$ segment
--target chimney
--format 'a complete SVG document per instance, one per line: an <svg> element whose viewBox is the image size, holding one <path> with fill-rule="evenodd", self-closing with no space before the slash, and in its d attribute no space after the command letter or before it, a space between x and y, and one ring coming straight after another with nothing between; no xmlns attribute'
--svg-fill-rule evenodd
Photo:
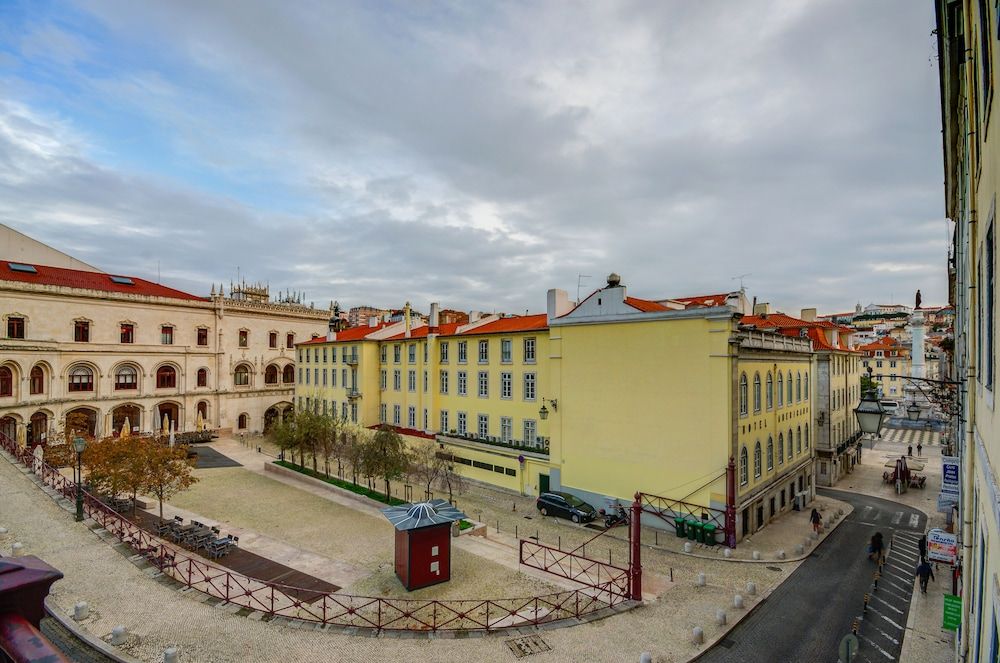
<svg viewBox="0 0 1000 663"><path fill-rule="evenodd" d="M428 328L429 333L435 333L439 325L439 304L433 301L430 305L430 310L428 324L429 330Z"/></svg>
<svg viewBox="0 0 1000 663"><path fill-rule="evenodd" d="M569 301L567 292L560 289L550 289L547 293L547 319L549 323L554 319L559 317L568 313L573 309L573 305Z"/></svg>
<svg viewBox="0 0 1000 663"><path fill-rule="evenodd" d="M760 303L754 304L754 308L753 313L756 316L765 316L771 313L770 306L767 302Z"/></svg>
<svg viewBox="0 0 1000 663"><path fill-rule="evenodd" d="M801 310L800 315L800 319L810 322L815 322L817 317L817 308L806 308Z"/></svg>
<svg viewBox="0 0 1000 663"><path fill-rule="evenodd" d="M326 337L327 342L336 340L337 322L337 318L331 317L328 323L328 331Z"/></svg>
<svg viewBox="0 0 1000 663"><path fill-rule="evenodd" d="M370 315L368 318L368 325L370 328L374 328L378 326L380 321L379 317L375 315Z"/></svg>
<svg viewBox="0 0 1000 663"><path fill-rule="evenodd" d="M475 322L479 320L482 316L482 312L473 310L469 314L469 323Z"/></svg>
<svg viewBox="0 0 1000 663"><path fill-rule="evenodd" d="M405 329L404 338L411 338L411 321L410 317L411 311L410 303L407 301L405 304L403 313L404 317Z"/></svg>

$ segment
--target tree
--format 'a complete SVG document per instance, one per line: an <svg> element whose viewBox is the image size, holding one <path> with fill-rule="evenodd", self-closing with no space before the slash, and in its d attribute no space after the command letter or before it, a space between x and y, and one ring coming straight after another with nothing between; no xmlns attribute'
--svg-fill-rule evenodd
<svg viewBox="0 0 1000 663"><path fill-rule="evenodd" d="M144 466L142 491L156 496L159 502L159 518L163 521L163 502L197 482L198 478L192 476L193 463L188 457L188 449L185 445L172 447L155 441L147 444L142 457Z"/></svg>
<svg viewBox="0 0 1000 663"><path fill-rule="evenodd" d="M294 462L295 451L299 441L296 432L295 420L287 421L283 419L274 423L270 429L269 434L270 439L281 450L283 455L286 451L290 452L291 459Z"/></svg>
<svg viewBox="0 0 1000 663"><path fill-rule="evenodd" d="M443 466L442 471L438 479L439 485L443 488L447 490L449 502L453 502L454 493L463 493L465 488L465 481L462 475L457 472L452 458L447 458Z"/></svg>
<svg viewBox="0 0 1000 663"><path fill-rule="evenodd" d="M439 453L435 443L428 440L415 446L411 453L410 473L425 489L424 494L426 499L430 499L432 486L440 479L449 461L444 455Z"/></svg>
<svg viewBox="0 0 1000 663"><path fill-rule="evenodd" d="M881 384L866 374L862 374L860 379L862 396L870 391L874 391L877 395Z"/></svg>
<svg viewBox="0 0 1000 663"><path fill-rule="evenodd" d="M388 426L383 425L370 440L363 444L360 458L363 471L367 477L378 477L384 480L386 501L389 501L389 485L391 480L400 478L405 474L409 466L409 455L402 437L394 430Z"/></svg>
<svg viewBox="0 0 1000 663"><path fill-rule="evenodd" d="M81 460L88 471L88 482L97 492L116 497L123 494L132 495L134 511L134 497L141 490L145 480L146 464L145 457L149 452L149 446L157 443L149 438L132 437L128 438L108 437L88 443Z"/></svg>

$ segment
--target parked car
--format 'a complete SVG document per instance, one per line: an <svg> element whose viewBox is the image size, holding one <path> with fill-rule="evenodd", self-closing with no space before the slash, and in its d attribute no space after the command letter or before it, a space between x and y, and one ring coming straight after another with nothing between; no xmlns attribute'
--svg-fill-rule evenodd
<svg viewBox="0 0 1000 663"><path fill-rule="evenodd" d="M553 491L540 494L536 501L536 507L543 516L551 515L569 519L576 523L588 522L593 520L597 512L593 506L566 492Z"/></svg>

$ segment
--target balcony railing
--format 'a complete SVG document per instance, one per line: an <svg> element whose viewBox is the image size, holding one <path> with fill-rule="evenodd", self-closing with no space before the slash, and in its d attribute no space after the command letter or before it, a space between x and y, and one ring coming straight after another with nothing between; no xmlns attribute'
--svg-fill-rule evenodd
<svg viewBox="0 0 1000 663"><path fill-rule="evenodd" d="M350 366L357 366L358 362L358 355L350 355L343 357L343 363L344 363Z"/></svg>
<svg viewBox="0 0 1000 663"><path fill-rule="evenodd" d="M438 433L439 440L445 442L464 442L476 444L483 444L501 448L543 455L549 455L549 438L539 436L532 442L527 444L518 440L511 440L505 441L500 438L492 436L480 436L469 433L463 434L453 430L448 433Z"/></svg>

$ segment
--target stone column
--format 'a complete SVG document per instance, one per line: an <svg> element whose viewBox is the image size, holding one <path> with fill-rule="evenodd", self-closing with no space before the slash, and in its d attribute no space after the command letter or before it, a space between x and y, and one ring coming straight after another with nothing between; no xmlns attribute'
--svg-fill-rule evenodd
<svg viewBox="0 0 1000 663"><path fill-rule="evenodd" d="M911 329L911 377L917 378L921 378L925 377L924 341L925 337L925 323L923 313L918 309L916 309L910 319Z"/></svg>

